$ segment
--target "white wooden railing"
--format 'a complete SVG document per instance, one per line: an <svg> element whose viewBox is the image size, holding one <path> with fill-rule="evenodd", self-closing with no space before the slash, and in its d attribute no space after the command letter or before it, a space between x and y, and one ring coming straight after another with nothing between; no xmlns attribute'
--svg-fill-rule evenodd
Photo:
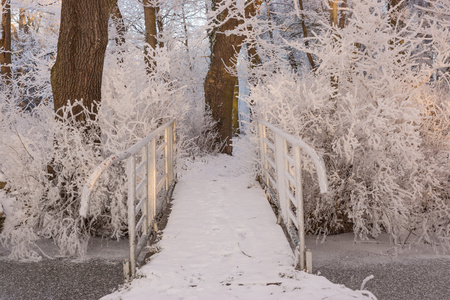
<svg viewBox="0 0 450 300"><path fill-rule="evenodd" d="M122 153L110 156L95 168L83 188L81 200L80 215L86 218L89 213L90 198L99 177L109 166L127 160L128 194L127 204L128 208L128 230L130 246L129 259L124 261L124 278L128 279L135 276L136 266L136 260L147 243L150 236L158 231L156 219L157 215L162 209L164 201L169 202L176 180L176 175L174 169L174 154L176 142L175 125L175 120L171 120L157 129Z"/></svg>
<svg viewBox="0 0 450 300"><path fill-rule="evenodd" d="M322 158L307 144L301 139L287 133L271 124L261 120L257 120L258 129L260 156L260 172L261 182L276 204L279 212L279 223L283 222L291 238L297 245L295 250L295 254L299 268L310 273L312 272L312 255L310 251L305 248L305 242L304 215L301 156L302 152L308 155L312 160L316 169L321 193L326 193L328 189L328 185L325 165Z"/></svg>

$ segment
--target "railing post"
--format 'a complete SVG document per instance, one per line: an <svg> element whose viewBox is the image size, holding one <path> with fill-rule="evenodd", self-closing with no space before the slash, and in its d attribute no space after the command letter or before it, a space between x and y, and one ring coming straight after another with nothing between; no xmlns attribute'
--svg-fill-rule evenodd
<svg viewBox="0 0 450 300"><path fill-rule="evenodd" d="M175 172L174 167L175 169L174 160L174 155L176 155L175 151L176 147L176 125L175 120L172 125L172 131L171 135L172 139L171 146L171 161L170 159L171 166L170 171L171 169L171 180L172 182L175 178L174 173L175 175Z"/></svg>
<svg viewBox="0 0 450 300"><path fill-rule="evenodd" d="M148 160L149 162L149 146L148 143L145 147L144 159L146 163L145 166L145 178L147 182L146 187L146 201L144 202L144 206L141 213L145 214L145 222L143 230L143 233L147 236L149 236L150 232L149 233L150 229L149 228L151 224L149 212L149 204L150 192L149 187L150 189L149 182L149 176L150 170Z"/></svg>
<svg viewBox="0 0 450 300"><path fill-rule="evenodd" d="M306 249L305 253L306 265L306 272L310 274L312 274L312 253L310 249Z"/></svg>
<svg viewBox="0 0 450 300"><path fill-rule="evenodd" d="M262 176L261 180L265 181L267 187L271 186L270 185L269 175L267 174L268 170L268 164L265 157L267 154L267 146L264 140L267 136L267 127L259 122L258 121L259 127L260 134L259 132L260 140L260 146L261 164L261 168Z"/></svg>
<svg viewBox="0 0 450 300"><path fill-rule="evenodd" d="M261 171L261 175L264 176L265 170L264 160L265 154L264 140L263 133L263 125L258 121L257 125L258 127L259 148L260 163ZM263 180L263 178L260 179Z"/></svg>
<svg viewBox="0 0 450 300"><path fill-rule="evenodd" d="M165 191L167 192L169 188L169 160L168 162L169 156L169 127L165 128L164 133L165 148L164 149L164 170L166 177L165 187Z"/></svg>
<svg viewBox="0 0 450 300"><path fill-rule="evenodd" d="M155 232L158 231L157 225L155 221L156 211L156 196L157 198L156 191L157 176L156 167L156 140L154 137L149 144L149 149L148 168L149 172L148 181L148 188L149 192L148 205L148 216L151 216L151 220L152 220Z"/></svg>
<svg viewBox="0 0 450 300"><path fill-rule="evenodd" d="M175 127L175 123L174 121L170 127L169 125L169 141L168 139L169 145L169 154L168 152L169 161L168 159L169 165L169 172L167 175L169 183L167 190L168 193L170 186L171 186L174 179L173 172L173 149L174 139ZM167 192L167 198L166 200L168 204L170 201L169 195Z"/></svg>
<svg viewBox="0 0 450 300"><path fill-rule="evenodd" d="M123 262L123 274L125 283L131 279L130 268L130 264L129 259L125 259Z"/></svg>
<svg viewBox="0 0 450 300"><path fill-rule="evenodd" d="M285 222L287 222L288 230L290 229L289 227L290 223L288 214L289 204L286 194L285 165L284 153L286 149L286 141L274 131L275 141L275 157L276 165L277 183L277 187L282 215Z"/></svg>
<svg viewBox="0 0 450 300"><path fill-rule="evenodd" d="M131 276L134 277L135 275L136 267L135 252L136 248L135 225L136 227L135 220L135 214L134 210L135 210L134 206L136 194L136 156L132 155L129 160L128 167L128 197L127 201L128 207L128 223L130 252L129 254L130 258L130 262Z"/></svg>
<svg viewBox="0 0 450 300"><path fill-rule="evenodd" d="M172 124L165 129L165 144L166 142L165 151L165 172L167 176L166 179L166 193L168 192L173 179L173 161L172 163L173 155L173 124ZM166 201L169 202L169 198L167 197Z"/></svg>
<svg viewBox="0 0 450 300"><path fill-rule="evenodd" d="M300 270L305 270L306 265L305 262L305 239L304 216L303 189L302 183L301 164L301 156L300 147L296 146L294 148L294 157L295 167L294 165L295 173L295 183L296 181L295 190L295 196L297 203L298 232L299 244L299 256Z"/></svg>

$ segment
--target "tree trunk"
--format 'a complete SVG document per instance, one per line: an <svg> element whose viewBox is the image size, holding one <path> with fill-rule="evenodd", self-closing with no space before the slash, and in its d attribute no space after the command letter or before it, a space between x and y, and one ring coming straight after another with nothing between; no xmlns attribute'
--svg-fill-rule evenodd
<svg viewBox="0 0 450 300"><path fill-rule="evenodd" d="M329 1L330 9L330 22L332 26L338 26L338 0L331 0Z"/></svg>
<svg viewBox="0 0 450 300"><path fill-rule="evenodd" d="M125 43L125 39L126 27L119 7L117 2L116 2L112 9L111 14L111 18L113 22L117 32L117 36L115 39L116 45L121 46Z"/></svg>
<svg viewBox="0 0 450 300"><path fill-rule="evenodd" d="M25 9L21 8L19 11L19 33L21 33L21 39L18 43L22 44L26 38L25 36L29 33L29 31ZM20 99L21 101L19 105L22 107L27 105L30 103L25 103L25 80L20 80ZM19 71L20 77L24 78L25 72L25 70L23 66L21 66ZM20 52L23 54L24 50L21 46ZM19 40L19 37L17 37L17 40ZM21 54L19 54L20 58Z"/></svg>
<svg viewBox="0 0 450 300"><path fill-rule="evenodd" d="M188 60L189 68L192 72L193 66L192 68L192 63L191 58L189 44L189 35L187 23L186 15L184 7L185 7L185 3L182 3L181 6L182 18L184 34L184 46L185 44Z"/></svg>
<svg viewBox="0 0 450 300"><path fill-rule="evenodd" d="M59 33L57 58L51 72L51 81L54 100L54 109L58 112L60 108L66 105L67 101L82 100L83 104L90 110L90 118L93 119L97 113L97 105L101 100L101 91L103 67L108 38L108 22L112 8L117 0L62 0L60 33ZM85 120L85 115L81 114L75 119L81 121ZM82 109L78 107L72 112L77 115Z"/></svg>
<svg viewBox="0 0 450 300"><path fill-rule="evenodd" d="M235 18L231 18L225 23L214 30L211 42L211 58L210 67L205 80L205 100L207 105L211 110L213 119L217 122L217 128L221 141L226 142L222 152L232 155L232 149L231 140L233 132L232 127L232 117L234 90L237 78L226 70L226 68L232 68L233 64L231 60L240 50L243 37L232 34L227 36L223 33L233 29L242 22ZM227 18L228 10L224 10L226 11L221 15L223 20ZM224 1L217 1L217 5Z"/></svg>
<svg viewBox="0 0 450 300"><path fill-rule="evenodd" d="M0 41L0 47L1 49L0 54L1 76L5 79L5 83L9 85L11 78L11 13L10 0L2 0L2 37Z"/></svg>
<svg viewBox="0 0 450 300"><path fill-rule="evenodd" d="M330 18L330 24L337 27L341 29L345 27L347 13L345 9L348 7L347 2L347 0L329 0ZM301 5L303 6L302 1L300 0ZM338 12L340 9L340 13ZM338 8L340 7L341 9Z"/></svg>
<svg viewBox="0 0 450 300"><path fill-rule="evenodd" d="M341 29L345 27L346 25L347 20L348 16L348 12L345 11L346 8L348 8L347 1L348 0L343 0L343 2L341 4L342 11L341 12L339 19L338 25Z"/></svg>
<svg viewBox="0 0 450 300"><path fill-rule="evenodd" d="M332 27L335 27L340 29L344 28L345 24L345 15L341 14L340 19L338 13L339 1L337 0L329 0L330 12L330 23ZM332 98L336 97L338 93L339 83L339 77L334 75L332 75L330 79L331 83L331 86L335 89L333 93ZM346 0L345 0L341 2L341 7L346 7ZM334 37L336 40L341 37L336 33L335 32Z"/></svg>
<svg viewBox="0 0 450 300"><path fill-rule="evenodd" d="M19 11L19 31L25 33L23 34L28 34L29 32L29 25L27 21L27 17L25 9L21 8Z"/></svg>
<svg viewBox="0 0 450 300"><path fill-rule="evenodd" d="M399 19L399 15L406 6L406 0L401 3L401 0L389 0L388 3L388 8L390 15L390 23L394 29L397 25L400 29L404 27L405 25L403 21Z"/></svg>
<svg viewBox="0 0 450 300"><path fill-rule="evenodd" d="M301 13L301 23L303 34L304 42L306 47L309 48L309 43L307 39L308 37L308 33L305 21L306 18L304 12L303 0L299 0L299 6ZM315 71L316 69L317 68L311 53L309 52L306 53L311 69L311 70Z"/></svg>
<svg viewBox="0 0 450 300"><path fill-rule="evenodd" d="M233 134L233 124L232 119L234 94L237 77L228 72L226 68L233 68L234 66L232 59L236 53L239 53L244 37L233 34L226 36L226 32L234 29L244 21L242 19L230 18L225 23L214 28L210 33L211 52L210 67L206 77L204 86L206 106L211 109L213 119L217 122L216 127L219 134L220 142L225 142L224 147L220 150L224 153L231 155L232 151L231 139ZM245 15L248 17L254 14L262 1L257 1L250 4L246 4ZM227 19L229 14L228 8L218 15L219 23ZM220 0L215 2L212 8L214 10L222 4L225 0ZM237 4L234 0L233 4Z"/></svg>
<svg viewBox="0 0 450 300"><path fill-rule="evenodd" d="M144 9L145 31L145 41L148 45L145 46L145 60L147 68L147 73L152 73L156 66L156 63L153 57L153 52L157 46L157 7L153 5L151 0L143 0ZM151 47L153 50L148 48Z"/></svg>

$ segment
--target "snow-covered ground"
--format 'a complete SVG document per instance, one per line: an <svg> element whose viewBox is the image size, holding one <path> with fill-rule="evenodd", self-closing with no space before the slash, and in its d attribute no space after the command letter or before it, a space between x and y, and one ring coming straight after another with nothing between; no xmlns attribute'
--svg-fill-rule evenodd
<svg viewBox="0 0 450 300"><path fill-rule="evenodd" d="M172 212L159 245L161 251L153 256L150 261L138 271L139 278L134 280L119 291L102 299L110 299L302 299L376 299L371 293L366 291L353 291L341 285L334 284L323 277L304 273L294 270L294 257L286 239L262 191L248 170L247 162L238 156L219 155L191 163L175 188Z"/></svg>

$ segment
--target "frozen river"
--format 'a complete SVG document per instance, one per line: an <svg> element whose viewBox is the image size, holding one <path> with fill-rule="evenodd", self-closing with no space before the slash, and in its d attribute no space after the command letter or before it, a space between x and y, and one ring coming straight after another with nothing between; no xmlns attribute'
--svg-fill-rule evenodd
<svg viewBox="0 0 450 300"><path fill-rule="evenodd" d="M359 289L363 280L370 274L375 277L368 281L364 288L373 293L380 300L420 300L424 299L437 300L446 300L450 299L450 259L423 259L418 261L409 261L385 263L345 267L345 265L325 265L316 267L315 272L320 271L323 276L335 283L341 283L352 289Z"/></svg>
<svg viewBox="0 0 450 300"><path fill-rule="evenodd" d="M374 278L367 281L365 288L374 294L380 300L450 300L450 255L438 255L429 247L414 246L409 249L399 250L391 246L388 235L383 235L377 240L362 242L353 240L353 234L345 234L336 236L329 236L324 244L312 237L308 237L307 246L313 250L313 273L322 275L334 283L342 284L354 290L360 289L363 280L372 274Z"/></svg>
<svg viewBox="0 0 450 300"><path fill-rule="evenodd" d="M112 292L119 284L123 282L122 273L122 267L120 261L107 261L98 259L81 262L72 262L68 260L45 260L38 263L21 263L5 261L1 261L0 282L0 300L36 300L40 299L44 300L97 299Z"/></svg>
<svg viewBox="0 0 450 300"><path fill-rule="evenodd" d="M420 300L424 299L439 300L448 300L450 293L450 257L441 255L437 255L430 251L409 250L397 255L392 254L393 248L384 240L368 243L353 243L352 235L330 236L327 242L322 244L309 237L306 245L313 250L314 274L319 273L335 283L343 284L352 289L359 289L363 280L372 274L374 278L368 281L365 287L381 300ZM0 300L45 300L98 299L118 288L123 281L121 261L127 256L127 242L123 241L118 243L104 240L94 240L86 258L74 260L63 258L45 259L38 263L9 261L5 256L6 251L0 249ZM50 245L40 245L45 251L55 257Z"/></svg>
<svg viewBox="0 0 450 300"><path fill-rule="evenodd" d="M7 259L5 249L0 248L0 300L90 300L98 299L116 289L123 283L122 266L122 260L127 256L128 242L124 241L118 242L100 239L91 239L88 255L81 259L58 258L56 248L49 241L39 244L47 255L55 257L55 259L44 259L39 262L18 262Z"/></svg>

